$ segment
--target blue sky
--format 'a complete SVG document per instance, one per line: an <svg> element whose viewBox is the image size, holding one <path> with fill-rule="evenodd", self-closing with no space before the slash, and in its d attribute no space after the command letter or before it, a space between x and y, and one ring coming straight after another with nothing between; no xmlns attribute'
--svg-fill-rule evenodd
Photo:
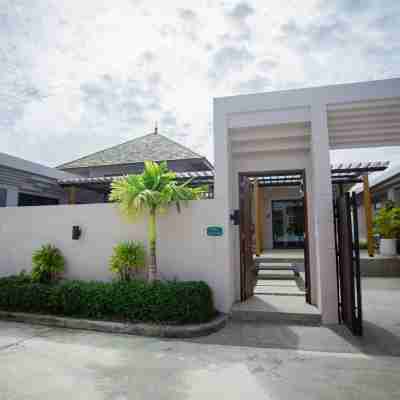
<svg viewBox="0 0 400 400"><path fill-rule="evenodd" d="M51 165L56 165L152 131L157 120L160 132L213 159L212 148L212 97L330 84L399 77L400 53L400 0L329 0L269 2L265 1L218 1L86 0L0 0L0 151ZM335 152L332 161L355 160L400 160L400 148Z"/></svg>

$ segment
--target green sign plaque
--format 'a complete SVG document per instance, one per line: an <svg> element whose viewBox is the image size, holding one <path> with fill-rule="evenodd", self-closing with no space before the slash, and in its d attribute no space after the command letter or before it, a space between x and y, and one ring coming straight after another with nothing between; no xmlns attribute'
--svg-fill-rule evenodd
<svg viewBox="0 0 400 400"><path fill-rule="evenodd" d="M214 236L212 237L222 236L223 234L223 228L219 226L210 226L208 227L207 228L207 236Z"/></svg>

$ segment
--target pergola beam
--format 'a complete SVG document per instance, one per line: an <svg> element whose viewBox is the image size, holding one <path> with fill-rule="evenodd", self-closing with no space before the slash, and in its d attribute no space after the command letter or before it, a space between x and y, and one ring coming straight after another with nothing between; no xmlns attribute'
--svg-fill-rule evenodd
<svg viewBox="0 0 400 400"><path fill-rule="evenodd" d="M364 203L365 217L367 233L367 239L368 255L373 258L374 254L373 231L373 226L372 207L371 198L368 175L367 174L363 176L363 197Z"/></svg>

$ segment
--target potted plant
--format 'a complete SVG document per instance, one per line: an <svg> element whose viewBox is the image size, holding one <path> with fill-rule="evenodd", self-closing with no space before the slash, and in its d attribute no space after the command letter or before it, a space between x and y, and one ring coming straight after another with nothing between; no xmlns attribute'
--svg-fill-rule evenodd
<svg viewBox="0 0 400 400"><path fill-rule="evenodd" d="M394 207L392 203L388 203L382 208L378 212L375 217L374 222L375 231L380 235L380 254L387 256L392 256L396 254L396 238L398 238L400 233L400 208Z"/></svg>

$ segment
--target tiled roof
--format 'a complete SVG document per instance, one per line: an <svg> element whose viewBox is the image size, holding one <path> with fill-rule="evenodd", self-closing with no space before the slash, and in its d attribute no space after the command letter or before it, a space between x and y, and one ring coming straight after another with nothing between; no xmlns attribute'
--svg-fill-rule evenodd
<svg viewBox="0 0 400 400"><path fill-rule="evenodd" d="M184 146L158 133L152 133L147 135L128 141L110 148L103 150L64 164L57 167L63 169L100 166L105 165L109 165L128 164L141 163L147 160L158 161L167 161L176 160L205 158Z"/></svg>

